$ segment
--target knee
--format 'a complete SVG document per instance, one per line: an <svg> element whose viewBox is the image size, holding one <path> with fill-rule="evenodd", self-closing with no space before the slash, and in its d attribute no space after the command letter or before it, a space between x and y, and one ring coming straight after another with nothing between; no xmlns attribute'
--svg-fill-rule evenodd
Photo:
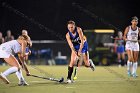
<svg viewBox="0 0 140 93"><path fill-rule="evenodd" d="M130 62L134 62L134 61L133 57L129 57L128 59Z"/></svg>
<svg viewBox="0 0 140 93"><path fill-rule="evenodd" d="M70 61L69 66L72 67L73 67L74 63L74 61Z"/></svg>
<svg viewBox="0 0 140 93"><path fill-rule="evenodd" d="M137 62L137 58L136 59L135 57L134 62Z"/></svg>
<svg viewBox="0 0 140 93"><path fill-rule="evenodd" d="M19 65L13 67L16 67L18 70L18 72L21 68L21 66Z"/></svg>
<svg viewBox="0 0 140 93"><path fill-rule="evenodd" d="M18 71L22 68L21 67L17 67Z"/></svg>
<svg viewBox="0 0 140 93"><path fill-rule="evenodd" d="M89 67L90 65L89 61L85 61L85 67Z"/></svg>

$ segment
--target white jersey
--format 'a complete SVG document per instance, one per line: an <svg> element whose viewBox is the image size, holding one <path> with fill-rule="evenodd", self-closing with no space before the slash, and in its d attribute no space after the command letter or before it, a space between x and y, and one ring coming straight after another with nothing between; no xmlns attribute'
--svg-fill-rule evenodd
<svg viewBox="0 0 140 93"><path fill-rule="evenodd" d="M9 41L4 43L0 45L0 58L9 58L9 56L14 54L15 53L21 52L21 45L16 41L18 40L11 40L13 41Z"/></svg>
<svg viewBox="0 0 140 93"><path fill-rule="evenodd" d="M132 30L132 28L133 27L129 26L129 30L127 34L127 39L130 40L138 40L139 28L137 26L136 30Z"/></svg>
<svg viewBox="0 0 140 93"><path fill-rule="evenodd" d="M137 26L136 30L132 30L131 26L129 26L129 30L127 34L127 40L138 40L139 28ZM139 51L139 46L138 42L127 41L126 44L125 49L126 47L126 50Z"/></svg>

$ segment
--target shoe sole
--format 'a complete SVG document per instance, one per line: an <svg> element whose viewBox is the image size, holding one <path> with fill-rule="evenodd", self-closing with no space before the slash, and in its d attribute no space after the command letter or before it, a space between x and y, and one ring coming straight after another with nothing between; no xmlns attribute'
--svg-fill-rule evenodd
<svg viewBox="0 0 140 93"><path fill-rule="evenodd" d="M91 61L89 61L91 65L91 68L94 72L95 70L95 66L93 62Z"/></svg>
<svg viewBox="0 0 140 93"><path fill-rule="evenodd" d="M95 70L95 65L92 63L91 62L92 66L91 68L94 72Z"/></svg>
<svg viewBox="0 0 140 93"><path fill-rule="evenodd" d="M29 86L29 84L18 84L18 86Z"/></svg>
<svg viewBox="0 0 140 93"><path fill-rule="evenodd" d="M4 81L3 82L6 84L9 84L10 82L0 75L0 79Z"/></svg>

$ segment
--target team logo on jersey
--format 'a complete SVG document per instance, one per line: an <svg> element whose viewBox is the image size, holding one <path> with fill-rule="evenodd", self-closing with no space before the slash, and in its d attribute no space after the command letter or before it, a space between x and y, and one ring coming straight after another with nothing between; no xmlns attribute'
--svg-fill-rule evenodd
<svg viewBox="0 0 140 93"><path fill-rule="evenodd" d="M7 48L3 47L2 46L2 50L5 50Z"/></svg>
<svg viewBox="0 0 140 93"><path fill-rule="evenodd" d="M74 43L80 43L80 37L78 37L74 39L71 41Z"/></svg>
<svg viewBox="0 0 140 93"><path fill-rule="evenodd" d="M139 34L135 33L131 33L131 35L137 36Z"/></svg>

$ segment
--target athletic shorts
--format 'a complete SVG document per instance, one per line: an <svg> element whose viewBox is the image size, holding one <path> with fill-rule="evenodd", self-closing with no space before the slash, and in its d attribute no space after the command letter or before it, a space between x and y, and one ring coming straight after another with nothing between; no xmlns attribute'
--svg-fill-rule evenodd
<svg viewBox="0 0 140 93"><path fill-rule="evenodd" d="M125 50L123 45L119 46L117 46L117 53L123 53Z"/></svg>
<svg viewBox="0 0 140 93"><path fill-rule="evenodd" d="M9 58L11 54L11 53L5 51L5 47L0 46L0 58Z"/></svg>
<svg viewBox="0 0 140 93"><path fill-rule="evenodd" d="M88 50L88 44L86 40L84 43L83 49L82 47L82 53L86 53ZM74 46L75 49L78 53L78 51L80 48L80 44L77 44L79 45Z"/></svg>
<svg viewBox="0 0 140 93"><path fill-rule="evenodd" d="M126 42L125 49L128 50L135 51L139 51L139 45L137 41L137 43L131 42Z"/></svg>

